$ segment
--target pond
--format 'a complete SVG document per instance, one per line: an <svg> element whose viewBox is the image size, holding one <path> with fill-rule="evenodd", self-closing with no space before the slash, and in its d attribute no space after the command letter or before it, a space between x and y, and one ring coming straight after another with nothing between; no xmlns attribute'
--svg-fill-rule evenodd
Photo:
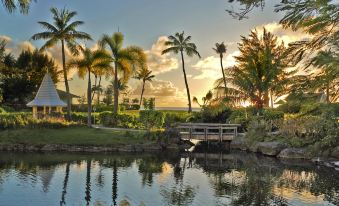
<svg viewBox="0 0 339 206"><path fill-rule="evenodd" d="M285 162L272 158L239 152L225 153L193 153L181 154L121 154L108 154L40 153L0 153L0 206L25 205L43 206L64 205L134 205L138 206L145 205L155 206L166 205L195 205L199 206L232 205L339 205L339 172L329 168L319 167L307 162Z"/></svg>

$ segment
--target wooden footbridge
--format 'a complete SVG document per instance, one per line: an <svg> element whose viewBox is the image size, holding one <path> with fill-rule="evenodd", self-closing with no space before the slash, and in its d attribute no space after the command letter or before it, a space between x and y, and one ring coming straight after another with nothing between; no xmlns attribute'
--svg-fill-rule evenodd
<svg viewBox="0 0 339 206"><path fill-rule="evenodd" d="M221 142L228 141L232 141L237 135L237 128L241 125L237 124L224 124L204 123L182 123L177 126L178 131L179 130L181 138L184 139L189 140L193 139L205 141L217 141Z"/></svg>

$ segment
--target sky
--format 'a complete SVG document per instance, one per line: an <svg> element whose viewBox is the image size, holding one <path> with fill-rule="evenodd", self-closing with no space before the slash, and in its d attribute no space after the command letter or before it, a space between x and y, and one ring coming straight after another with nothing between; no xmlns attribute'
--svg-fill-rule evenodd
<svg viewBox="0 0 339 206"><path fill-rule="evenodd" d="M84 21L84 25L80 26L78 30L88 32L95 41L82 42L87 46L92 47L103 34L112 34L120 30L125 36L125 46L134 45L142 47L148 55L148 65L156 76L153 82L147 83L145 93L146 97L156 97L156 107L187 107L187 101L186 92L180 58L175 55L161 55L161 51L165 48L164 43L169 35L179 32L185 31L185 34L192 36L192 41L196 44L201 57L185 58L189 86L191 94L199 99L212 89L214 81L222 76L218 56L212 49L217 42L224 42L228 47L224 62L227 67L235 64L233 56L239 54L237 44L242 36L247 36L252 29L262 30L263 25L286 43L306 37L303 33L283 30L278 23L283 14L274 12L274 5L280 2L275 0L267 1L264 9L257 8L249 14L249 18L240 21L231 17L224 9L237 8L237 4L232 4L225 0L96 0L38 0L32 4L28 15L23 15L19 13L10 14L0 7L0 39L5 39L9 42L7 50L15 55L19 54L22 49L32 49L41 47L45 41L34 41L29 38L34 34L44 30L36 22L41 21L51 22L51 15L49 10L51 7L64 8L77 11L78 15L73 19ZM70 86L71 92L80 96L86 94L87 81L79 78L75 70L70 72L71 79ZM130 98L139 97L141 90L141 82L131 78L129 82L130 92ZM59 66L61 59L60 44L55 47L47 50L48 55L54 58ZM103 86L107 86L110 80L103 80ZM59 82L57 87L63 90L63 83ZM68 51L66 59L73 58Z"/></svg>

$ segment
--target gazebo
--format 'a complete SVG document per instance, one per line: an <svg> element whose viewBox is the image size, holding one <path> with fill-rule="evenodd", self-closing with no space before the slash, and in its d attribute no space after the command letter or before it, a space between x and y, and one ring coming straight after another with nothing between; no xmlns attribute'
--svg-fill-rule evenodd
<svg viewBox="0 0 339 206"><path fill-rule="evenodd" d="M52 110L53 106L54 107L56 112L62 112L62 107L66 107L67 105L66 103L61 100L56 90L55 85L49 73L47 72L43 79L38 91L33 101L29 102L27 105L28 107L32 107L33 117L36 118L38 117L38 107L43 108L43 115L50 114L51 114Z"/></svg>

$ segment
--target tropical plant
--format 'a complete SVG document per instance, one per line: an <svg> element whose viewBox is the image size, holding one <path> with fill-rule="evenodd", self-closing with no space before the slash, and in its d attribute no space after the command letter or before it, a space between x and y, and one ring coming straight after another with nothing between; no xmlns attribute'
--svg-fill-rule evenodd
<svg viewBox="0 0 339 206"><path fill-rule="evenodd" d="M92 74L94 70L101 69L107 69L107 70L111 68L110 65L112 61L111 57L109 53L103 50L98 50L92 51L92 50L88 48L84 48L80 47L81 48L82 56L80 59L74 59L70 61L68 66L71 68L78 68L78 71L79 77L83 78L87 73L88 77L87 99L88 103L88 127L91 127L91 120L92 104L92 100L91 96L92 92L91 75Z"/></svg>
<svg viewBox="0 0 339 206"><path fill-rule="evenodd" d="M229 77L233 88L229 90L227 95L231 97L230 100L235 101L243 101L248 100L252 103L255 104L258 109L269 105L269 100L273 101L273 95L277 96L284 93L289 82L288 78L296 72L293 70L289 72L285 70L289 65L287 51L288 51L283 42L279 44L275 36L264 28L262 37L259 35L257 31L252 31L248 38L242 37L241 43L239 43L239 49L241 53L240 55L235 57L237 65L229 69ZM222 81L218 80L216 85L220 85Z"/></svg>
<svg viewBox="0 0 339 206"><path fill-rule="evenodd" d="M314 90L315 89L325 90L326 96L326 103L335 102L339 97L339 57L338 52L333 52L330 50L325 51L320 51L317 56L311 59L313 66L321 70L312 74L311 75L311 84L308 84L309 87Z"/></svg>
<svg viewBox="0 0 339 206"><path fill-rule="evenodd" d="M29 10L29 7L32 1L33 0L3 0L0 2L4 5L3 6L9 13L13 13L14 12L18 9L20 10L20 13L25 14L27 14Z"/></svg>
<svg viewBox="0 0 339 206"><path fill-rule="evenodd" d="M104 91L104 95L103 102L108 106L112 104L113 102L113 88L112 86L108 86Z"/></svg>
<svg viewBox="0 0 339 206"><path fill-rule="evenodd" d="M227 50L227 46L226 46L223 41L221 44L217 43L215 44L215 48L212 49L218 54L220 58L220 62L222 74L223 76L224 86L225 90L227 89L227 85L225 73L223 65L223 57Z"/></svg>
<svg viewBox="0 0 339 206"><path fill-rule="evenodd" d="M193 102L197 104L201 107L206 107L210 102L211 104L212 98L213 100L213 95L212 91L208 91L205 96L206 97L202 97L202 103L200 104L198 99L196 98L198 97L193 97Z"/></svg>
<svg viewBox="0 0 339 206"><path fill-rule="evenodd" d="M121 82L127 82L131 75L133 71L139 68L147 67L146 62L146 55L141 47L134 46L130 46L123 49L123 44L124 38L123 34L119 32L115 32L112 36L106 35L103 36L100 42L100 46L103 47L107 46L111 49L114 65L114 78L113 82L114 94L114 113L118 113L119 97L119 79L123 79ZM122 77L120 78L118 72L122 73Z"/></svg>
<svg viewBox="0 0 339 206"><path fill-rule="evenodd" d="M145 90L145 84L147 81L151 82L152 80L155 76L156 75L152 75L152 71L146 68L141 68L141 69L137 71L136 76L135 78L139 80L142 80L142 88L141 95L139 103L140 107L143 99L143 95Z"/></svg>
<svg viewBox="0 0 339 206"><path fill-rule="evenodd" d="M39 33L35 34L31 37L33 40L37 40L42 39L47 40L45 44L41 47L41 51L54 46L59 42L61 43L62 54L62 58L63 74L65 85L66 91L68 95L67 102L67 115L70 120L71 108L71 101L70 92L67 75L66 61L65 56L65 44L69 48L71 52L75 55L79 54L78 47L79 46L76 40L91 40L90 35L84 32L75 30L81 25L85 22L79 21L70 22L72 18L76 16L78 12L72 11L65 9L59 10L53 6L50 10L51 14L52 12L54 22L51 24L47 22L42 21L38 22L46 31Z"/></svg>
<svg viewBox="0 0 339 206"><path fill-rule="evenodd" d="M182 62L182 66L184 77L187 94L188 100L188 113L192 112L192 108L191 101L189 86L187 80L186 69L185 71L184 52L187 56L192 57L195 55L201 58L200 54L199 53L195 44L191 42L191 36L187 36L186 38L184 32L181 33L176 33L173 37L173 35L168 36L168 41L165 42L165 46L169 47L168 48L162 51L162 54L170 53L171 52L175 54L176 54L180 53Z"/></svg>

